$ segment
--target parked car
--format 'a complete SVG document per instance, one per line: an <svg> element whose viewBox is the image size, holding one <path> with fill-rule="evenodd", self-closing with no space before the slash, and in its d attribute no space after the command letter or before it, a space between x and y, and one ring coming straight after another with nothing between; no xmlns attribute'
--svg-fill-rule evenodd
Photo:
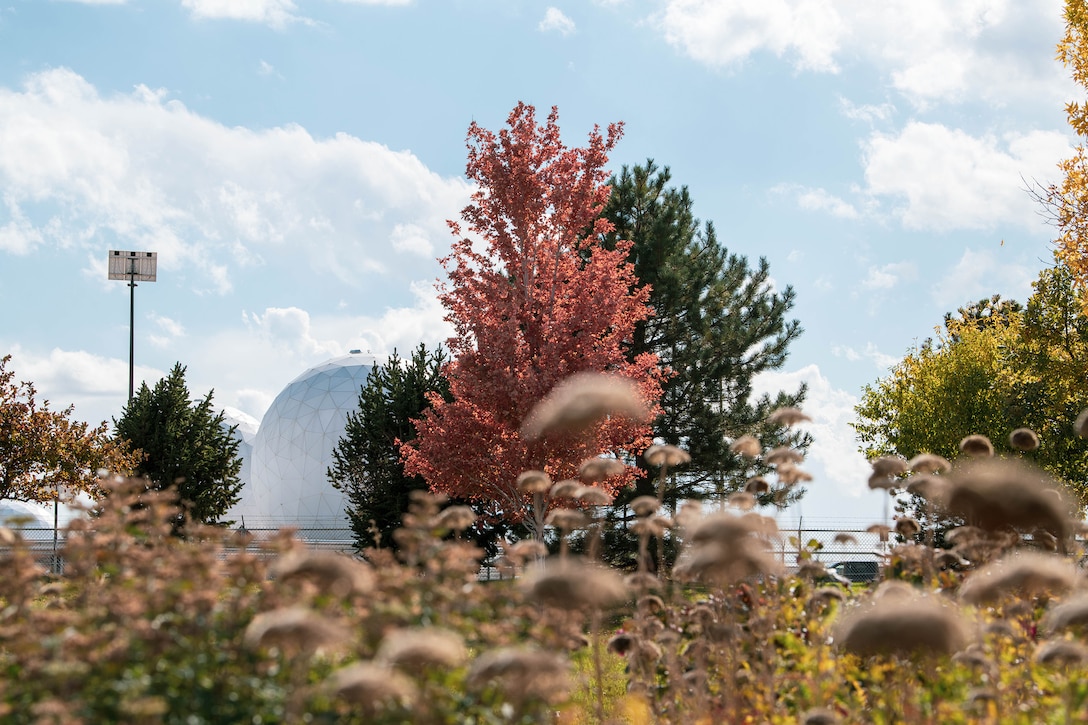
<svg viewBox="0 0 1088 725"><path fill-rule="evenodd" d="M842 561L828 567L829 570L850 581L856 583L866 583L874 581L877 577L879 572L878 562L871 560L859 560L855 561Z"/></svg>

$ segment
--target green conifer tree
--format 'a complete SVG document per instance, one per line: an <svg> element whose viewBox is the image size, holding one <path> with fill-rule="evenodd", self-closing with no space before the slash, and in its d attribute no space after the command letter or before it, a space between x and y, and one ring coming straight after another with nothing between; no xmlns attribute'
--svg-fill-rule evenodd
<svg viewBox="0 0 1088 725"><path fill-rule="evenodd" d="M161 490L176 486L182 511L175 529L180 530L188 520L205 523L222 523L221 518L238 500L242 484L238 476L242 463L238 455L239 442L233 435L233 428L224 427L224 413L214 413L212 405L213 390L200 400L191 400L185 380L186 368L178 362L168 375L150 388L144 382L125 408L120 419L114 421L116 437L129 441L132 448L142 452L143 458L136 467L135 475L145 477L152 489Z"/></svg>
<svg viewBox="0 0 1088 725"><path fill-rule="evenodd" d="M400 359L395 350L386 363L375 367L361 390L358 411L349 414L344 433L333 453L334 464L328 469L328 478L335 487L345 491L349 502L347 511L357 547L361 549L375 546L396 547L392 534L401 524L403 514L407 511L410 491L428 488L422 476L405 476L399 445L416 437L413 421L429 406L428 395L435 394L447 401L451 399L448 382L441 372L448 359L441 347L430 353L422 343L407 360Z"/></svg>
<svg viewBox="0 0 1088 725"><path fill-rule="evenodd" d="M746 433L759 437L766 449L788 443L804 451L810 437L765 423L766 415L775 408L801 406L805 389L752 398L752 379L760 373L779 369L785 362L789 344L803 332L797 320L787 319L795 298L793 288L772 289L767 259L762 258L753 267L744 256L731 253L719 242L712 222L702 223L694 217L692 200L686 187L670 187L670 171L648 160L644 166L626 167L611 179L612 192L602 215L616 227L604 240L607 247L622 239L634 242L629 255L640 284L649 285L653 316L637 323L627 355L632 359L645 352L655 353L668 376L662 381L661 414L653 423L653 435L658 441L683 447L693 460L675 471L667 488L666 503L674 507L679 499L721 498L742 487L749 477L767 472L766 467L730 452L729 444ZM624 504L639 495L655 495L656 471L639 461L647 475L617 497L614 518L624 517ZM634 543L618 520L607 549L620 558ZM784 506L803 495L803 488L796 487L785 500L765 497L762 503Z"/></svg>

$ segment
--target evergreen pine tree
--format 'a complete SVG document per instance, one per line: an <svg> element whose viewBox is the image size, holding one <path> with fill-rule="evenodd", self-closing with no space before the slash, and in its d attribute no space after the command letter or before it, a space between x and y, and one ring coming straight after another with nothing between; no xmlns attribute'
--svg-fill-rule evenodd
<svg viewBox="0 0 1088 725"><path fill-rule="evenodd" d="M395 350L385 365L375 366L361 390L358 411L349 414L344 434L333 453L334 464L328 471L328 478L335 487L345 491L349 502L347 511L357 547L361 549L376 546L396 547L392 534L401 524L402 515L407 511L410 491L428 488L422 476L406 476L400 454L400 443L415 438L416 430L412 422L429 406L428 395L433 393L447 401L451 400L448 383L441 371L447 359L442 348L429 353L422 343L407 361L401 361Z"/></svg>
<svg viewBox="0 0 1088 725"><path fill-rule="evenodd" d="M169 374L150 389L144 382L124 410L120 419L114 421L116 436L127 441L144 456L136 468L135 475L145 477L153 490L163 490L175 485L183 511L175 528L180 530L187 520L215 524L238 500L242 484L238 476L242 463L238 455L239 442L233 435L233 428L223 427L224 414L213 412L211 390L203 399L192 401L185 380L186 368L178 362Z"/></svg>
<svg viewBox="0 0 1088 725"><path fill-rule="evenodd" d="M688 188L669 187L670 171L648 160L644 166L626 167L611 179L612 192L602 215L615 226L605 239L606 247L625 239L633 242L629 256L640 284L649 285L653 316L637 322L628 355L631 360L644 353L657 354L660 366L670 374L662 381L661 413L653 423L653 436L659 441L685 448L693 459L674 474L665 501L673 507L678 499L722 497L742 487L749 476L765 473L766 469L729 451L730 442L747 433L758 436L766 449L787 443L803 449L809 444L808 436L766 424L763 419L776 407L800 406L806 390L752 398L752 379L760 373L780 368L786 360L788 345L802 333L798 321L786 318L794 304L795 294L789 285L779 292L772 289L767 259L763 258L753 267L744 256L731 253L718 241L713 223L701 224L694 216ZM623 504L636 496L655 493L655 472L639 461L648 474L617 498L616 516L623 516ZM790 502L804 493L798 487L790 496Z"/></svg>

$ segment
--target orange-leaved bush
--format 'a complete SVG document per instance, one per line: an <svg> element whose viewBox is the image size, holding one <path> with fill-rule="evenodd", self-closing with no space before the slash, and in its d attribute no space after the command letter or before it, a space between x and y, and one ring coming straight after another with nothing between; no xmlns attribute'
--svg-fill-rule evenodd
<svg viewBox="0 0 1088 725"><path fill-rule="evenodd" d="M423 476L433 490L483 504L488 515L520 521L532 503L532 495L518 489L517 477L524 470L541 470L557 481L577 476L580 462L604 452L641 451L651 442L648 418L656 413L660 388L656 357L647 353L629 362L623 354L636 322L649 316L648 291L638 286L628 255L629 242L605 249L600 240L613 226L599 216L609 193L605 163L621 132L620 123L592 131L584 148L569 148L561 141L556 108L540 126L532 106L520 103L510 113L507 127L496 133L474 124L469 127L467 176L479 186L470 203L450 226L456 238L450 255L442 260L450 279L439 291L455 333L448 343L454 358L445 371L454 401L432 398L432 406L417 423L418 437L401 448L407 474ZM534 407L565 379L584 372L605 373L633 384L646 404L646 416L607 416L576 432L524 436L521 426ZM630 482L636 471L632 466L625 475L599 482L608 492Z"/></svg>

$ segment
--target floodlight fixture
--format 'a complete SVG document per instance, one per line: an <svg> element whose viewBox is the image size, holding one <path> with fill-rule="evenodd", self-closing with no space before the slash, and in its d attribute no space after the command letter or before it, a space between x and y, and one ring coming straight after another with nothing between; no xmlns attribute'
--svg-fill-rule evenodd
<svg viewBox="0 0 1088 725"><path fill-rule="evenodd" d="M129 390L128 399L131 404L134 390L134 292L137 281L146 282L155 282L157 273L157 252L142 252L110 250L108 256L108 279L113 280L127 281L130 288Z"/></svg>

